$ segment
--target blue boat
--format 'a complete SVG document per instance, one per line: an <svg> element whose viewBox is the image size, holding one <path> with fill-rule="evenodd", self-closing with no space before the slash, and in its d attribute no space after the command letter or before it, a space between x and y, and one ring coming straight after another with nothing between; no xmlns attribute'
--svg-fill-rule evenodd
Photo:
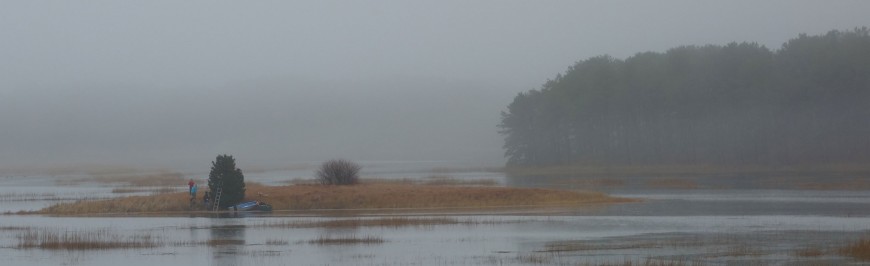
<svg viewBox="0 0 870 266"><path fill-rule="evenodd" d="M243 202L236 205L234 205L232 209L238 211L270 211L272 210L272 206L268 204L262 202L256 201L250 201L246 202Z"/></svg>

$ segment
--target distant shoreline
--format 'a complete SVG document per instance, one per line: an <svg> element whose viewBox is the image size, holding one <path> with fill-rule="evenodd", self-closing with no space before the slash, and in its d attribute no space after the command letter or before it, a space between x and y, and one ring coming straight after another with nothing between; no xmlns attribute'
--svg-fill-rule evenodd
<svg viewBox="0 0 870 266"><path fill-rule="evenodd" d="M775 165L737 165L715 164L625 164L568 164L541 166L507 166L502 170L509 175L527 176L546 175L573 175L582 177L587 176L602 176L615 177L644 175L656 177L672 177L706 175L734 175L738 174L759 175L829 174L847 174L870 175L870 163L844 163L840 164L814 164L773 166Z"/></svg>

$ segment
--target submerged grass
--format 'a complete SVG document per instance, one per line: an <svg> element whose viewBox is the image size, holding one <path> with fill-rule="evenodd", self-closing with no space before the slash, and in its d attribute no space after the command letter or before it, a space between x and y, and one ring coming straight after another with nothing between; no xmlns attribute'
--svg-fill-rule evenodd
<svg viewBox="0 0 870 266"><path fill-rule="evenodd" d="M0 202L11 201L29 201L50 200L59 200L60 198L54 193L19 193L13 192L11 193L6 193L0 194Z"/></svg>
<svg viewBox="0 0 870 266"><path fill-rule="evenodd" d="M277 228L348 228L371 227L387 227L392 228L422 226L449 225L460 224L475 224L471 221L461 221L456 219L443 217L427 218L393 217L384 217L386 218L364 219L347 219L316 221L288 221L265 223L261 225L262 227Z"/></svg>
<svg viewBox="0 0 870 266"><path fill-rule="evenodd" d="M308 244L321 245L357 245L361 244L365 245L374 244L381 244L387 241L379 237L372 236L356 237L358 236L335 237L333 238L321 236L316 239L314 239L307 241Z"/></svg>
<svg viewBox="0 0 870 266"><path fill-rule="evenodd" d="M146 248L152 248L160 245L149 235L142 235L124 236L113 233L107 230L87 231L83 232L75 231L66 231L62 232L43 230L26 230L15 235L18 240L17 248L34 248L58 250L90 250L113 249Z"/></svg>
<svg viewBox="0 0 870 266"><path fill-rule="evenodd" d="M266 245L281 245L281 246L285 245L289 245L289 241L285 240L274 239L270 239L265 242Z"/></svg>
<svg viewBox="0 0 870 266"><path fill-rule="evenodd" d="M212 246L212 247L216 246L233 245L244 245L245 241L244 240L236 239L211 239L207 241L204 243L208 246Z"/></svg>
<svg viewBox="0 0 870 266"><path fill-rule="evenodd" d="M870 261L870 238L863 238L856 241L847 246L840 249L840 254L852 257L862 261Z"/></svg>

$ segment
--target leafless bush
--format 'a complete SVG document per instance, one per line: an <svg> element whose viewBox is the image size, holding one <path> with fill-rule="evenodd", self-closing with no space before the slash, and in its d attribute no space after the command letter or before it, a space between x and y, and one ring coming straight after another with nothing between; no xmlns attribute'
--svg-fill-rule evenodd
<svg viewBox="0 0 870 266"><path fill-rule="evenodd" d="M339 159L334 159L323 163L317 171L316 176L319 182L324 185L350 185L357 184L359 181L358 173L362 167L355 163L347 160Z"/></svg>

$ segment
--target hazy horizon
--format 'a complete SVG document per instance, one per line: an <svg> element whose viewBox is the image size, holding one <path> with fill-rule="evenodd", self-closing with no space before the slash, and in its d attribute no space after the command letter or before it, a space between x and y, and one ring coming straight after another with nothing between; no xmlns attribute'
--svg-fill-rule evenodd
<svg viewBox="0 0 870 266"><path fill-rule="evenodd" d="M88 164L175 168L206 168L217 154L233 154L242 166L272 167L339 157L357 160L423 160L477 162L481 165L502 165L502 138L497 132L498 117L518 92L536 88L577 61L604 53L622 59L643 51L664 51L675 46L755 42L774 49L800 33L815 34L870 25L870 1L726 1L619 1L562 1L540 2L516 1L359 2L321 1L311 3L281 2L64 1L48 4L30 1L8 1L0 9L0 95L0 168Z"/></svg>

